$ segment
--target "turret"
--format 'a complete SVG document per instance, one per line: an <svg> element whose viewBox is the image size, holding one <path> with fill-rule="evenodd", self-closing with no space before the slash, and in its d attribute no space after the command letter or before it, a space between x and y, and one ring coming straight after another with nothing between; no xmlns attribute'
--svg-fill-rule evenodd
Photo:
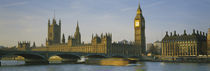
<svg viewBox="0 0 210 71"><path fill-rule="evenodd" d="M59 26L61 26L61 20L59 20Z"/></svg>
<svg viewBox="0 0 210 71"><path fill-rule="evenodd" d="M168 35L168 31L166 31L166 33L165 37L166 37L170 36Z"/></svg>
<svg viewBox="0 0 210 71"><path fill-rule="evenodd" d="M101 43L106 45L109 46L111 45L112 41L112 37L111 33L106 33L104 36L102 33L101 42Z"/></svg>
<svg viewBox="0 0 210 71"><path fill-rule="evenodd" d="M79 44L76 43L76 39L71 36L68 36L68 46L74 46Z"/></svg>
<svg viewBox="0 0 210 71"><path fill-rule="evenodd" d="M64 45L65 43L65 37L63 33L62 42Z"/></svg>
<svg viewBox="0 0 210 71"><path fill-rule="evenodd" d="M18 50L25 51L30 49L30 42L28 41L24 41L22 42L18 42Z"/></svg>
<svg viewBox="0 0 210 71"><path fill-rule="evenodd" d="M50 19L48 19L48 29L50 26Z"/></svg>
<svg viewBox="0 0 210 71"><path fill-rule="evenodd" d="M199 31L197 29L197 35L199 35Z"/></svg>
<svg viewBox="0 0 210 71"><path fill-rule="evenodd" d="M174 36L177 36L176 31L174 31Z"/></svg>
<svg viewBox="0 0 210 71"><path fill-rule="evenodd" d="M202 32L200 30L200 35L202 35Z"/></svg>
<svg viewBox="0 0 210 71"><path fill-rule="evenodd" d="M93 38L93 33L92 35L92 40Z"/></svg>
<svg viewBox="0 0 210 71"><path fill-rule="evenodd" d="M36 46L35 42L34 41L32 47L35 48Z"/></svg>
<svg viewBox="0 0 210 71"><path fill-rule="evenodd" d="M184 30L184 35L187 35L186 30Z"/></svg>
<svg viewBox="0 0 210 71"><path fill-rule="evenodd" d="M56 23L56 19L54 17L53 20L52 24L55 25Z"/></svg>
<svg viewBox="0 0 210 71"><path fill-rule="evenodd" d="M101 39L96 33L95 37L94 35L91 41L92 45L95 45L101 43Z"/></svg>
<svg viewBox="0 0 210 71"><path fill-rule="evenodd" d="M61 43L61 21L59 20L59 25L58 24L56 24L56 20L55 17L53 18L52 22L50 22L50 20L48 20L48 37L46 41L46 46L48 46L48 45L59 44ZM52 24L51 24L52 23Z"/></svg>
<svg viewBox="0 0 210 71"><path fill-rule="evenodd" d="M70 40L70 36L68 36L68 40Z"/></svg>
<svg viewBox="0 0 210 71"><path fill-rule="evenodd" d="M195 29L193 29L193 33L191 34L195 35L196 33L195 34Z"/></svg>
<svg viewBox="0 0 210 71"><path fill-rule="evenodd" d="M76 44L79 44L77 45L81 44L81 35L79 29L79 22L77 20L77 25L76 30L74 34L74 39L75 37Z"/></svg>

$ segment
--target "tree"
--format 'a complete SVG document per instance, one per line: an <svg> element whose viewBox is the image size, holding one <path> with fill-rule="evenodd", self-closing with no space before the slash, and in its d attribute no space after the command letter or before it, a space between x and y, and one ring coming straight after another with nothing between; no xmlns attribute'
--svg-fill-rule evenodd
<svg viewBox="0 0 210 71"><path fill-rule="evenodd" d="M158 51L157 46L151 46L149 50L148 49L148 53L152 53L153 55L157 55L158 53Z"/></svg>

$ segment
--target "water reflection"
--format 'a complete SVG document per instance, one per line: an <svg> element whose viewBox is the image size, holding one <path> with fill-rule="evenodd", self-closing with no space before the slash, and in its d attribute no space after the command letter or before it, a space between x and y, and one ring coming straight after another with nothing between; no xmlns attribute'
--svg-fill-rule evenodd
<svg viewBox="0 0 210 71"><path fill-rule="evenodd" d="M132 63L136 63L136 61L123 58L93 58L95 59L90 59L86 60L86 62L84 63L89 64L99 65L108 66L126 66Z"/></svg>
<svg viewBox="0 0 210 71"><path fill-rule="evenodd" d="M134 67L135 71L147 71L145 65L145 63L143 62L137 62L136 66Z"/></svg>
<svg viewBox="0 0 210 71"><path fill-rule="evenodd" d="M21 60L1 60L1 64L2 66L15 65L24 65L25 63L25 61Z"/></svg>
<svg viewBox="0 0 210 71"><path fill-rule="evenodd" d="M105 65L118 66L125 66L129 64L129 60L128 59L116 58L107 58L105 59L101 59L100 61L100 65Z"/></svg>
<svg viewBox="0 0 210 71"><path fill-rule="evenodd" d="M97 64L92 65L86 64L62 64L54 65L56 64L42 65L32 65L26 66L28 65L14 66L2 66L0 67L0 71L209 71L210 69L210 64L204 63L174 63L156 62L138 62L135 64L129 64L129 61L125 59L104 59L100 60L97 61L101 61ZM14 63L24 63L24 61L13 61L9 60L11 61L2 61L2 64L5 64L5 62Z"/></svg>

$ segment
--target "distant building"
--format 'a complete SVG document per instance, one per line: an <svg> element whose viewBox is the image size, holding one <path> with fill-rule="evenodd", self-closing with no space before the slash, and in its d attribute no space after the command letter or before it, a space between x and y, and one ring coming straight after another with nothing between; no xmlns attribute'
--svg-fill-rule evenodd
<svg viewBox="0 0 210 71"><path fill-rule="evenodd" d="M147 46L146 50L147 54L154 55L161 55L161 53L162 49L161 51L162 42L160 41L156 41L153 43L148 43Z"/></svg>
<svg viewBox="0 0 210 71"><path fill-rule="evenodd" d="M208 51L208 55L210 55L210 27L208 30L207 43L208 49L207 47Z"/></svg>
<svg viewBox="0 0 210 71"><path fill-rule="evenodd" d="M170 33L170 34L169 36L167 31L166 34L164 38L162 40L162 56L191 56L206 55L207 53L207 46L206 42L207 38L205 34L201 32L197 31L197 34L194 29L193 32L193 33L188 35L186 32L186 30L184 30L184 34L180 35L175 33L177 32L175 31L174 30L174 34Z"/></svg>
<svg viewBox="0 0 210 71"><path fill-rule="evenodd" d="M162 42L160 41L155 41L153 45L154 45L154 48L156 48L158 56L159 55L161 55L162 51Z"/></svg>
<svg viewBox="0 0 210 71"><path fill-rule="evenodd" d="M123 40L121 41L117 42L120 44L129 44L127 40Z"/></svg>
<svg viewBox="0 0 210 71"><path fill-rule="evenodd" d="M155 46L151 43L147 43L146 52L148 53L151 48Z"/></svg>

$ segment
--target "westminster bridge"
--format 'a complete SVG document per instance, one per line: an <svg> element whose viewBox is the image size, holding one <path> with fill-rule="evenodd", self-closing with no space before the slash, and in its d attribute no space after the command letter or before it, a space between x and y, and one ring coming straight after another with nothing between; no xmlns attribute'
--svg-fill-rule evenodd
<svg viewBox="0 0 210 71"><path fill-rule="evenodd" d="M24 60L26 64L48 64L49 62L49 58L53 56L60 56L58 57L62 58L62 62L66 63L67 62L77 62L77 60L78 60L82 57L80 56L84 56L88 58L107 58L111 57L124 58L132 58L127 56L113 55L102 53L91 53L75 52L70 52L54 51L36 51L26 50L22 51L24 50L10 49L0 49L0 59L2 59L2 57L12 56L17 55L15 56L20 56L24 57ZM139 58L137 57L131 57L134 58Z"/></svg>

